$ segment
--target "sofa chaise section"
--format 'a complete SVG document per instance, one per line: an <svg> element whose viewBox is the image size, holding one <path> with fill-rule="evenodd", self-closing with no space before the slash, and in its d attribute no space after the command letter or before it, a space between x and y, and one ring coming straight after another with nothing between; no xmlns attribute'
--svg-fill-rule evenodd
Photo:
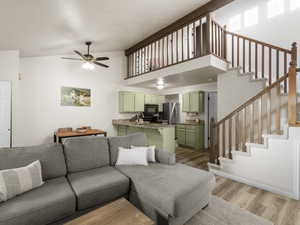
<svg viewBox="0 0 300 225"><path fill-rule="evenodd" d="M149 166L117 166L118 169L131 180L129 199L134 204L158 224L162 224L182 225L195 214L209 204L209 198L215 182L213 174L181 164L176 164L175 154L156 149L156 159L157 163L150 163ZM139 146L143 146L147 145L147 139L145 134L140 133L127 136L110 138L109 141L112 156L116 155L118 146L129 147L132 145ZM116 163L113 159L112 163Z"/></svg>
<svg viewBox="0 0 300 225"><path fill-rule="evenodd" d="M169 224L183 224L181 220L188 219L190 212L194 212L191 216L198 212L209 203L209 197L215 182L214 177L211 173L186 166L182 164L171 165L173 166L157 163L148 165L148 167L136 166L119 166L117 167L121 172L130 177L132 185L130 195L130 201L140 208L156 221L163 219L169 220Z"/></svg>

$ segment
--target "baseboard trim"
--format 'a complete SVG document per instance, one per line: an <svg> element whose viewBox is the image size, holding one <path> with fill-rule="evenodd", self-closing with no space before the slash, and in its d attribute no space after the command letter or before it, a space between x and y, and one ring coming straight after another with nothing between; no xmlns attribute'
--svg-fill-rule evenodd
<svg viewBox="0 0 300 225"><path fill-rule="evenodd" d="M265 184L259 183L255 181L246 179L242 177L230 174L223 171L217 170L210 168L210 172L211 172L219 176L227 178L235 181L249 185L257 188L272 192L276 194L277 194L291 198L296 200L300 200L296 193L289 192L283 191L281 190Z"/></svg>

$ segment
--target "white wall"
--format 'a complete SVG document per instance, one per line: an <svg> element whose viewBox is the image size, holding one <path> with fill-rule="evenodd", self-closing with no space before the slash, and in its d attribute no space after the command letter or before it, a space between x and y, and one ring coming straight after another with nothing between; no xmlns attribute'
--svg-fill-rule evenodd
<svg viewBox="0 0 300 225"><path fill-rule="evenodd" d="M70 126L74 128L85 125L89 125L93 127L106 130L110 136L115 134L112 124L112 119L123 117L118 112L118 90L120 89L121 77L126 71L124 52L110 52L95 55L104 55L111 58L107 63L111 68L96 67L95 71L86 71L81 68L81 62L63 60L58 56L21 58L20 63L21 79L19 82L19 98L21 113L21 118L17 120L18 126L18 134L14 143L15 146L33 145L52 142L53 133L57 128ZM91 107L68 107L60 105L60 91L62 86L85 88L91 89Z"/></svg>
<svg viewBox="0 0 300 225"><path fill-rule="evenodd" d="M241 29L233 31L243 35L244 35L279 46L290 49L292 42L297 42L300 46L300 30L299 26L300 14L300 8L292 10L290 8L291 2L296 0L278 0L283 2L283 13L277 16L268 19L268 0L236 0L224 7L214 12L214 16L217 22L223 25L228 25L231 18L237 15L241 15ZM258 7L258 24L247 27L245 25L244 13L248 10L253 8ZM232 31L231 27L227 28ZM300 57L298 60L300 61ZM299 51L300 54L300 48Z"/></svg>
<svg viewBox="0 0 300 225"><path fill-rule="evenodd" d="M19 51L0 51L0 80L9 81L11 82L12 88L12 141L14 142L16 139L18 135L18 130L19 124L16 122L20 115L19 100L17 97L19 88L18 90L19 81L18 83L19 65Z"/></svg>
<svg viewBox="0 0 300 225"><path fill-rule="evenodd" d="M247 153L233 151L233 160L221 158L221 170L213 170L216 174L222 176L263 189L282 195L299 200L300 196L299 188L300 186L300 175L299 170L300 154L300 128L296 127L290 127L284 136L279 137L273 136L268 136L265 138L264 145L250 144L248 147Z"/></svg>
<svg viewBox="0 0 300 225"><path fill-rule="evenodd" d="M265 81L250 81L250 75L241 75L235 68L218 76L218 80L217 84L218 88L218 120L220 120L236 109L236 108L244 103L252 97L259 93L265 86Z"/></svg>

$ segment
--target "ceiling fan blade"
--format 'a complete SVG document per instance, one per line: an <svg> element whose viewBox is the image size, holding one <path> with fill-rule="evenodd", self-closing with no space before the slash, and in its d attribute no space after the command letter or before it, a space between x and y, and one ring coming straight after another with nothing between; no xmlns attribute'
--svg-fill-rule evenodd
<svg viewBox="0 0 300 225"><path fill-rule="evenodd" d="M110 66L97 62L92 62L95 64L103 67L108 68Z"/></svg>
<svg viewBox="0 0 300 225"><path fill-rule="evenodd" d="M98 57L94 60L99 61L109 60L109 58L107 57Z"/></svg>
<svg viewBox="0 0 300 225"><path fill-rule="evenodd" d="M85 60L87 60L87 59L83 54L76 50L74 50L74 52Z"/></svg>
<svg viewBox="0 0 300 225"><path fill-rule="evenodd" d="M62 59L72 60L83 61L83 59L75 58L62 57Z"/></svg>

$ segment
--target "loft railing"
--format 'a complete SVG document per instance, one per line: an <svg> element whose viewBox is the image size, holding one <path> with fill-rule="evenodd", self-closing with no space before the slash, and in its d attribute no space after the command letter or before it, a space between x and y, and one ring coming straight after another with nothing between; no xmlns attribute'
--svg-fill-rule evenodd
<svg viewBox="0 0 300 225"><path fill-rule="evenodd" d="M288 72L279 78L269 86L240 106L224 118L216 123L212 119L211 124L210 162L213 163L219 164L219 157L232 159L232 150L239 151L246 151L246 142L261 144L263 142L262 137L263 134L282 134L282 127L286 122L291 126L297 126L297 87L296 76L299 71L297 68L297 48L296 43L293 43L292 50L290 51L291 57L290 66ZM286 95L282 85L282 83L286 84L288 95ZM283 119L287 117L287 121Z"/></svg>
<svg viewBox="0 0 300 225"><path fill-rule="evenodd" d="M196 19L191 22L182 26L178 29L155 41L132 52L127 53L127 67L128 73L126 79L138 76L170 66L188 61L206 55L213 54L225 60L226 53L225 42L225 29L211 19L210 14Z"/></svg>
<svg viewBox="0 0 300 225"><path fill-rule="evenodd" d="M182 26L162 37L142 47L130 51L126 51L127 59L127 69L128 73L126 79L132 78L138 76L197 58L211 54L229 62L232 68L240 67L243 73L252 72L255 79L259 79L263 78L267 80L268 86L280 78L280 75L287 73L289 64L291 60L291 50L286 49L251 38L231 32L226 30L226 26L222 27L208 15L206 15L196 19L189 23ZM287 90L287 84L285 81L283 84L285 93Z"/></svg>

